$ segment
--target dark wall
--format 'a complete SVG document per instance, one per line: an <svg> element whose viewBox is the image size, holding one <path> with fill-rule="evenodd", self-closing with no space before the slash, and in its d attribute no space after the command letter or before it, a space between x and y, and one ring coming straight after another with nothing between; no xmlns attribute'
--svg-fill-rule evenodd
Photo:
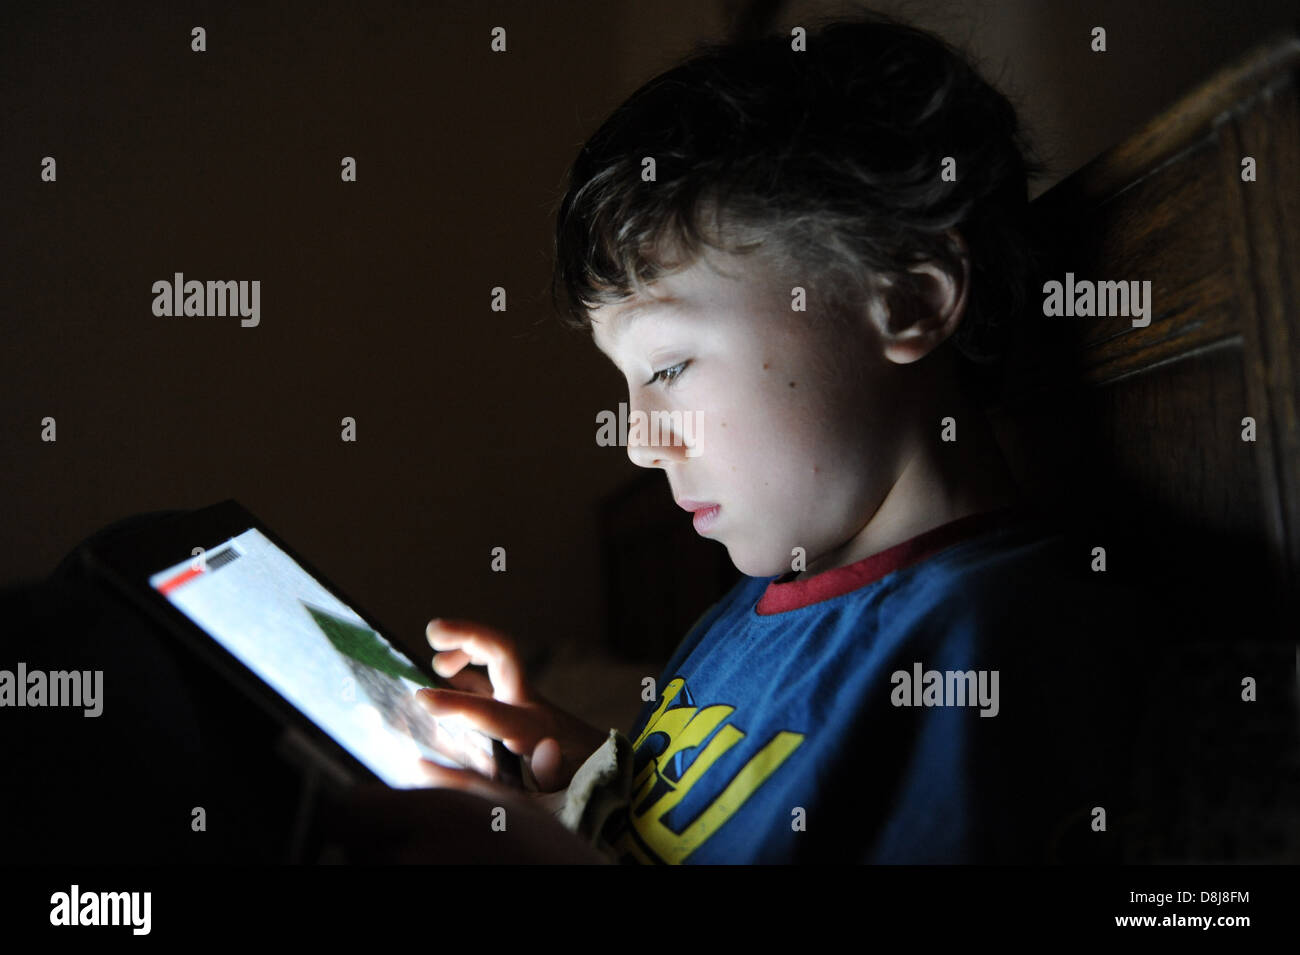
<svg viewBox="0 0 1300 955"><path fill-rule="evenodd" d="M595 414L623 398L621 380L583 337L558 327L548 301L551 211L577 144L610 105L617 9L595 2L548 13L532 3L313 3L6 6L0 48L5 120L0 210L7 238L0 268L3 319L0 502L5 541L0 581L40 577L83 536L125 514L238 498L416 647L431 615L482 617L532 639L595 639L601 630L594 501L636 470L620 450L595 446ZM245 329L236 318L154 317L152 283L179 272L196 280L261 280L261 324ZM490 52L490 28L507 27L508 53ZM339 180L344 156L357 158L358 182ZM207 52L190 51L190 29L207 29ZM41 159L57 159L57 183L40 181ZM57 419L57 444L40 441L44 417ZM505 574L489 569L494 546L508 550ZM492 287L506 288L508 311L490 310ZM341 441L342 417L356 418L358 441Z"/></svg>
<svg viewBox="0 0 1300 955"><path fill-rule="evenodd" d="M476 616L516 632L527 650L561 642L594 646L604 626L597 519L599 501L636 472L620 451L594 445L594 414L624 398L623 382L587 342L557 327L546 295L553 210L566 168L584 137L627 93L702 38L718 34L736 4L720 1L515 3L511 2L224 4L7 3L0 17L0 176L6 254L0 257L0 524L4 529L0 582L41 577L84 535L128 513L239 499L317 562L415 649L430 615ZM1124 136L1212 70L1295 16L1293 2L980 2L880 4L969 47L1016 100L1054 169L1035 194ZM151 284L180 270L189 278L261 280L262 324L242 329L235 318L155 318ZM778 21L786 25L854 7L844 2L789 3ZM1110 52L1091 54L1086 41L1092 25L1107 27ZM491 27L507 27L508 53L489 51ZM357 158L359 182L340 182L341 157ZM190 52L192 26L207 28L207 53ZM507 288L509 311L490 311L490 289ZM40 182L40 160L57 159L58 183ZM492 547L507 548L507 573L490 571ZM358 442L340 441L342 417L357 419ZM44 417L57 419L58 443L39 440Z"/></svg>

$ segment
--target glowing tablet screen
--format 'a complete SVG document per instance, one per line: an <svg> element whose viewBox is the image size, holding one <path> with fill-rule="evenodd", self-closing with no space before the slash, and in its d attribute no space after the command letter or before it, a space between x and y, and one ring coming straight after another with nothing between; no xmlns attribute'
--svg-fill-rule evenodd
<svg viewBox="0 0 1300 955"><path fill-rule="evenodd" d="M458 764L434 750L431 740L440 729L463 744L469 741L490 754L490 742L454 718L435 719L421 707L412 694L431 682L363 620L254 527L198 556L152 575L149 584L391 787L426 786L417 762L421 755L448 766Z"/></svg>

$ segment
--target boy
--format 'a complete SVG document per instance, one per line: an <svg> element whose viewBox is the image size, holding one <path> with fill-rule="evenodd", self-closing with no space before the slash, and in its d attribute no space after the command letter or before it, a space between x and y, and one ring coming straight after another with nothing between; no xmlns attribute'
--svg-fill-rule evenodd
<svg viewBox="0 0 1300 955"><path fill-rule="evenodd" d="M1108 686L1115 653L1099 645L1117 621L1087 618L1088 549L1044 533L1024 507L979 407L1012 322L1022 314L1033 261L1025 226L1027 175L1042 168L1025 153L1012 107L941 40L880 16L831 24L808 36L713 46L638 90L589 140L575 164L557 222L556 288L564 309L628 379L630 412L698 417L693 447L672 431L627 449L635 464L660 469L699 533L722 543L745 578L699 621L676 651L631 732L631 798L603 827L598 844L621 862L1036 862L1115 856L1105 819L1129 808L1116 782L1127 769L1111 736L1125 718ZM560 790L606 737L529 690L508 639L474 624L432 622L428 632L437 668L467 692L421 691L435 713L462 713L527 757L542 791ZM491 791L469 773L429 766L435 784ZM487 683L462 670L468 661L488 665Z"/></svg>

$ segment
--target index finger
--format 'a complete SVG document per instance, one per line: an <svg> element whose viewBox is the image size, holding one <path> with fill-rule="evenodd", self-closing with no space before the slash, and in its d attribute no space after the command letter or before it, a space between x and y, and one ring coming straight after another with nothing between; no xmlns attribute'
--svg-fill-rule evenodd
<svg viewBox="0 0 1300 955"><path fill-rule="evenodd" d="M481 731L503 741L514 753L531 752L534 746L549 733L539 726L537 716L520 707L477 694L452 690L424 688L416 692L416 697L429 712L436 716L461 715Z"/></svg>

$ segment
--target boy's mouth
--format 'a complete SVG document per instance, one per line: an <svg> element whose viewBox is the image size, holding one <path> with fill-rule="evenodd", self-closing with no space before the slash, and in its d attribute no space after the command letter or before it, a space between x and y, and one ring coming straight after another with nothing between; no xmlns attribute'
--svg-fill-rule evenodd
<svg viewBox="0 0 1300 955"><path fill-rule="evenodd" d="M715 523L720 511L720 504L705 502L698 502L684 499L677 502L682 508L694 514L693 523L697 533L703 534Z"/></svg>

